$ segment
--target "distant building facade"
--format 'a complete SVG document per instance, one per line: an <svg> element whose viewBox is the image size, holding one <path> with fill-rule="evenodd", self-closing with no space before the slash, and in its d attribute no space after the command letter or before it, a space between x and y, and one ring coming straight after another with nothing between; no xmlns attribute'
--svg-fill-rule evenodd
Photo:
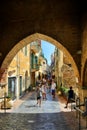
<svg viewBox="0 0 87 130"><path fill-rule="evenodd" d="M13 59L8 68L8 74L7 78L8 76L7 82L8 80L7 91L8 95L13 99L21 97L26 90L27 92L27 90L29 86L31 81L29 80L31 80L30 77L30 45L28 45L26 46L19 51Z"/></svg>

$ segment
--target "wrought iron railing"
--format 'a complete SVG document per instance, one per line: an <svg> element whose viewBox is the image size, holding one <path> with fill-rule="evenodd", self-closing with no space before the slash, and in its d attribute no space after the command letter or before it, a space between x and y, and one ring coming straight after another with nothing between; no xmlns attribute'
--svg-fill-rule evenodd
<svg viewBox="0 0 87 130"><path fill-rule="evenodd" d="M78 118L79 128L79 130L86 129L87 129L87 96L86 98L85 96L84 101L82 104L79 97L78 99L77 97L76 102L76 106L74 108L76 111L76 118ZM85 126L82 126L82 119L85 118ZM83 107L85 109L80 108Z"/></svg>

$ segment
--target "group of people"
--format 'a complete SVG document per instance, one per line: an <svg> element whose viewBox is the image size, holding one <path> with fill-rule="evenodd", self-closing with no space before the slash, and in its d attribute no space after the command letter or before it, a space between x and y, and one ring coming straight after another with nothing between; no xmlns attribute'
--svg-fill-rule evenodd
<svg viewBox="0 0 87 130"><path fill-rule="evenodd" d="M41 82L40 80L38 84L37 82L36 91L37 101L37 105L41 106L41 100L44 99L42 100L47 100L47 92L51 92L53 98L55 98L56 84L53 78L50 84L49 84L47 80L44 78L43 78Z"/></svg>
<svg viewBox="0 0 87 130"><path fill-rule="evenodd" d="M47 95L46 97L47 93L47 92L51 92L53 100L55 98L56 88L56 84L54 80L55 79L52 79L50 85L47 80L43 78L43 80L38 83L36 87L36 91L37 101L37 105L41 106L41 100L44 99L42 100L47 100ZM67 108L68 107L68 103L71 102L74 97L74 92L72 88L72 86L70 86L70 89L68 91L68 96L66 104L64 108Z"/></svg>

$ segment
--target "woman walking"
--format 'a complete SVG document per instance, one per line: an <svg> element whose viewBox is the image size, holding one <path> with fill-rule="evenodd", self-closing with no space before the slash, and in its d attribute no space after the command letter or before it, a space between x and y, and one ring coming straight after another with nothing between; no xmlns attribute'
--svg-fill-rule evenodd
<svg viewBox="0 0 87 130"><path fill-rule="evenodd" d="M39 85L36 90L37 100L37 106L38 104L40 108L41 106L41 91Z"/></svg>
<svg viewBox="0 0 87 130"><path fill-rule="evenodd" d="M42 83L42 96L43 100L44 100L48 99L46 97L46 87L45 83Z"/></svg>
<svg viewBox="0 0 87 130"><path fill-rule="evenodd" d="M53 98L55 98L56 85L56 84L53 79L52 82L51 86L52 94Z"/></svg>

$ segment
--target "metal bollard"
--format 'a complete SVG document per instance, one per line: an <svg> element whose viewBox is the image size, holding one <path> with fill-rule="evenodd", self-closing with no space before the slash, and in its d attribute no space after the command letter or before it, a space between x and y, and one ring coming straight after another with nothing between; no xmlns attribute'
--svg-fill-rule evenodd
<svg viewBox="0 0 87 130"><path fill-rule="evenodd" d="M80 100L79 96L76 100L76 106L77 106L81 107L79 106L80 104ZM76 110L76 118L78 118L79 113L80 112Z"/></svg>
<svg viewBox="0 0 87 130"><path fill-rule="evenodd" d="M87 127L87 97L84 98L85 106L85 112L82 114L85 118L86 116L86 129Z"/></svg>
<svg viewBox="0 0 87 130"><path fill-rule="evenodd" d="M85 101L85 112L81 115L85 116L83 117L87 116L87 101Z"/></svg>

